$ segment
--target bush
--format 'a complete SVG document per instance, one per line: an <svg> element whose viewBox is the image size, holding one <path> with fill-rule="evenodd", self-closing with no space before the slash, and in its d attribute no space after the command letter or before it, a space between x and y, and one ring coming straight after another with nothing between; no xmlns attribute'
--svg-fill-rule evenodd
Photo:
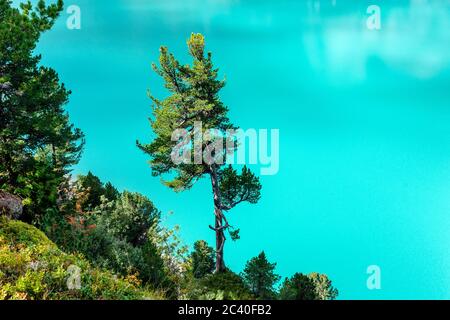
<svg viewBox="0 0 450 320"><path fill-rule="evenodd" d="M186 298L194 300L252 300L254 297L244 283L241 277L229 270L228 271L208 275L201 279L191 278L186 288Z"/></svg>
<svg viewBox="0 0 450 320"><path fill-rule="evenodd" d="M279 295L281 300L316 300L315 289L314 283L308 276L301 273L296 273L290 278L286 278L283 283Z"/></svg>
<svg viewBox="0 0 450 320"><path fill-rule="evenodd" d="M338 294L338 290L333 287L331 280L328 279L327 275L314 272L307 275L300 273L296 273L290 278L285 279L280 290L279 297L282 300L335 300Z"/></svg>
<svg viewBox="0 0 450 320"><path fill-rule="evenodd" d="M156 245L149 240L141 249L142 250L143 262L140 273L140 277L143 281L156 290L164 292L165 296L169 299L177 299L179 292L179 286L177 277L170 273Z"/></svg>
<svg viewBox="0 0 450 320"><path fill-rule="evenodd" d="M159 221L160 217L160 212L148 198L138 193L134 193L125 191L111 204L112 207L107 206L102 211L98 220L98 224L104 225L106 231L115 237L126 241L134 246L139 246L145 244L147 237L147 233L150 227Z"/></svg>
<svg viewBox="0 0 450 320"><path fill-rule="evenodd" d="M50 211L46 218L47 224L46 232L64 251L71 253L81 252L84 257L96 267L104 268L110 270L123 276L134 274L146 285L159 291L164 291L168 298L177 298L177 292L176 287L169 274L161 255L161 253L151 239L148 239L145 244L139 246L135 246L123 239L118 238L108 230L108 226L104 223L98 223L100 220L95 213L85 220L85 225L95 225L95 228L84 228L78 224L69 224L66 218L62 217L58 212L54 213Z"/></svg>
<svg viewBox="0 0 450 320"><path fill-rule="evenodd" d="M207 242L203 240L199 240L194 243L194 250L191 254L192 264L192 273L195 278L202 278L207 275L213 273L215 267L214 250L212 247L208 246Z"/></svg>
<svg viewBox="0 0 450 320"><path fill-rule="evenodd" d="M125 191L117 196L115 201L108 201L104 198L102 204L93 212L76 211L70 204L62 206L63 211L49 209L42 220L41 227L54 242L64 250L71 253L80 252L94 265L110 269L123 275L134 273L144 274L149 273L145 261L144 248L149 240L147 234L150 227L158 223L159 217L159 212L150 200L139 194ZM74 200L79 203L79 198ZM143 277L141 280L147 281Z"/></svg>
<svg viewBox="0 0 450 320"><path fill-rule="evenodd" d="M9 244L13 245L19 243L28 246L38 245L55 246L46 236L43 232L28 224L19 221L11 220L5 217L0 217L0 237L2 237L3 242Z"/></svg>
<svg viewBox="0 0 450 320"><path fill-rule="evenodd" d="M130 275L125 277L117 276L107 271L93 267L80 255L70 255L63 252L40 231L33 227L24 223L1 218L0 223L0 299L117 299L152 299L161 298L161 295L150 290L142 289L136 276ZM75 266L80 270L80 289L68 288L68 279L75 274L70 270Z"/></svg>

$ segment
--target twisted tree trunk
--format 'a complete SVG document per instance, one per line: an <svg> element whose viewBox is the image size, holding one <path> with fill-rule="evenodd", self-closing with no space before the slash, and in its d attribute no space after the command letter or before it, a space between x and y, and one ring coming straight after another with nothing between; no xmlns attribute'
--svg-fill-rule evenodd
<svg viewBox="0 0 450 320"><path fill-rule="evenodd" d="M221 195L218 178L216 165L211 166L210 174L211 180L214 199L215 227L209 227L214 230L216 234L216 263L215 272L217 273L222 272L226 270L224 259L224 246L226 238L225 239L224 231L228 226L223 224L224 222L224 218L222 210Z"/></svg>

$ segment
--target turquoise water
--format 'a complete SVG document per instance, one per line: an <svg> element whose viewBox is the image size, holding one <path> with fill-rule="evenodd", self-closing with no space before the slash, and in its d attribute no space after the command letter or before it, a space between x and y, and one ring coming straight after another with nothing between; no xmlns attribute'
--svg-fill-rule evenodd
<svg viewBox="0 0 450 320"><path fill-rule="evenodd" d="M213 234L207 227L213 220L209 181L202 181L188 192L176 194L161 185L158 178L152 178L144 156L135 146L135 140L149 141L151 136L147 120L151 104L145 93L149 89L157 96L164 97L161 80L151 71L150 62L157 61L159 45L167 45L184 62L188 62L185 42L192 31L206 35L207 44L228 83L222 94L223 101L229 106L231 119L242 128L280 128L280 169L278 175L261 177L264 192L258 205L240 205L230 213L230 222L241 228L241 240L226 245L226 261L233 270L240 271L246 260L265 249L269 259L278 262L277 271L285 277L293 273L317 271L328 274L338 288L342 299L389 299L450 298L450 30L450 1L347 1L179 0L157 1L132 0L98 1L76 0L81 10L81 30L66 29L67 14L63 14L55 28L44 36L38 48L43 55L43 63L54 67L73 93L68 108L73 122L85 131L87 142L85 153L75 172L91 171L121 188L142 192L147 195L166 213L173 212L166 223L180 225L182 238L189 244L200 238L213 243ZM368 4L378 4L381 9L381 30L369 30L366 26ZM377 264L381 269L381 290L367 290L366 267Z"/></svg>

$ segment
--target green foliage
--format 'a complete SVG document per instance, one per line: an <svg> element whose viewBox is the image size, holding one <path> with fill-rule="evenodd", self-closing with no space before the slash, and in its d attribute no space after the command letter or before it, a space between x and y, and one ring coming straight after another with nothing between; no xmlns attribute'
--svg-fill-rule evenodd
<svg viewBox="0 0 450 320"><path fill-rule="evenodd" d="M48 209L42 219L41 223L39 227L48 237L60 247L64 250L68 252L73 252L76 248L80 247L83 239L82 232L77 228L70 224L68 217L61 212L55 209Z"/></svg>
<svg viewBox="0 0 450 320"><path fill-rule="evenodd" d="M154 104L153 113L154 117L151 121L151 127L158 137L151 143L146 145L138 144L141 149L152 157L150 161L153 176L158 176L173 172L177 176L164 184L177 191L189 189L195 181L210 170L206 164L175 164L171 157L172 151L177 142L172 141L172 135L175 130L187 128L192 138L194 134L194 122L202 121L202 126L205 130L213 128L225 131L225 130L233 127L229 122L226 114L228 110L219 99L218 93L225 85L224 81L217 80L218 70L213 68L211 53L204 57L204 37L199 34L192 34L187 44L193 60L192 66L180 64L165 46L160 48L160 68L153 63L153 70L165 80L165 86L172 95L163 100L150 96Z"/></svg>
<svg viewBox="0 0 450 320"><path fill-rule="evenodd" d="M230 238L234 241L236 241L240 239L240 229L235 229L233 226L229 226L228 230L229 232Z"/></svg>
<svg viewBox="0 0 450 320"><path fill-rule="evenodd" d="M141 288L141 283L135 276L131 275L124 277L117 276L109 272L93 267L80 255L68 255L61 251L36 228L21 222L8 220L3 217L0 221L0 300L7 299L53 299L57 300L64 299L151 299L163 298L160 294L153 291ZM69 266L77 266L80 270L81 289L69 289L66 283L71 275Z"/></svg>
<svg viewBox="0 0 450 320"><path fill-rule="evenodd" d="M242 275L244 282L250 289L253 294L258 298L263 299L273 299L276 297L276 293L274 289L274 285L280 280L280 276L274 273L276 263L270 263L267 259L265 254L263 250L258 256L251 259L247 262Z"/></svg>
<svg viewBox="0 0 450 320"><path fill-rule="evenodd" d="M107 232L116 238L121 239L135 246L143 245L147 239L147 232L151 226L159 221L160 216L160 212L148 198L138 193L133 193L126 191L119 196L117 200L112 203L112 208L106 208L100 215L98 222L99 225L103 225Z"/></svg>
<svg viewBox="0 0 450 320"><path fill-rule="evenodd" d="M19 221L9 220L8 218L0 216L0 235L2 238L4 243L13 245L17 243L23 244L27 246L39 245L54 246L54 244L47 238L43 232L28 224Z"/></svg>
<svg viewBox="0 0 450 320"><path fill-rule="evenodd" d="M165 264L165 262L159 250L157 245L149 241L142 247L143 264L144 264L140 271L140 277L144 283L148 283L154 288L159 290L164 291L166 296L171 299L176 299L178 294L178 286L175 278L171 276Z"/></svg>
<svg viewBox="0 0 450 320"><path fill-rule="evenodd" d="M316 299L317 300L335 300L338 295L338 291L337 289L333 287L331 280L329 279L327 275L314 272L308 275L308 276L312 281L315 287Z"/></svg>
<svg viewBox="0 0 450 320"><path fill-rule="evenodd" d="M244 201L246 201L253 204L258 202L260 198L261 185L258 178L245 166L242 169L241 175L229 165L219 172L220 187L222 198L222 205L225 210L231 209L238 204Z"/></svg>
<svg viewBox="0 0 450 320"><path fill-rule="evenodd" d="M231 229L223 211L228 211L241 202L255 203L259 200L261 187L258 178L245 166L241 174L229 167L223 170L227 156L235 152L236 146L229 147L228 143L216 143L220 139L236 142L229 130L237 129L227 117L228 109L220 100L219 93L226 83L218 78L218 69L214 67L211 53L205 53L205 40L201 34L192 34L186 43L192 60L191 64L181 64L165 46L160 48L159 66L153 64L154 71L163 78L170 95L162 100L150 95L153 102L153 116L150 120L152 129L156 136L154 140L148 144L137 142L137 146L151 157L150 164L153 176L160 176L165 185L178 192L191 188L193 184L205 175L209 175L213 190L215 225L210 227L216 234L216 272L224 271L223 251L225 240L224 232ZM190 161L173 161L173 155L177 156L181 153L190 155ZM239 239L239 230L232 230L230 235L233 240ZM181 131L185 133L178 141L174 141L173 134ZM192 158L191 149L195 150ZM198 137L209 137L204 140Z"/></svg>
<svg viewBox="0 0 450 320"><path fill-rule="evenodd" d="M145 267L141 249L121 239L116 238L105 232L106 230L100 227L101 228L96 228L81 241L81 246L77 248L74 252L80 252L84 254L88 260L97 266L111 270L122 275L135 274L139 274Z"/></svg>
<svg viewBox="0 0 450 320"><path fill-rule="evenodd" d="M42 216L45 212L45 209L55 206L58 196L58 187L62 180L61 173L54 169L53 160L50 151L46 148L36 153L33 158L34 160L34 168L29 170L18 178L21 188L17 188L13 191L19 194L25 199L23 202L25 204L23 217L22 215L21 220L32 222L37 225L41 223Z"/></svg>
<svg viewBox="0 0 450 320"><path fill-rule="evenodd" d="M225 300L225 292L221 290L219 290L215 292L208 292L199 296L198 295L198 300ZM230 299L228 300L237 300L239 299L234 299L234 297L232 293L230 293Z"/></svg>
<svg viewBox="0 0 450 320"><path fill-rule="evenodd" d="M80 175L77 179L80 189L86 190L87 194L85 198L80 202L80 206L81 210L86 211L92 210L101 204L101 196L105 195L105 190L103 184L98 177L94 175L89 171L86 176Z"/></svg>
<svg viewBox="0 0 450 320"><path fill-rule="evenodd" d="M120 194L118 190L110 183L112 182L107 182L104 186L104 191L103 193L104 197L110 201L118 200L117 199Z"/></svg>
<svg viewBox="0 0 450 320"><path fill-rule="evenodd" d="M84 143L82 132L71 124L64 108L70 93L60 81L56 72L52 69L41 65L40 58L33 53L41 34L51 28L63 7L61 0L54 4L46 5L44 0L40 0L34 8L30 2L21 4L20 9L13 8L9 0L0 0L0 149L0 188L26 199L25 214L24 219L37 223L48 208L55 206L56 196L56 189L62 177L73 164L77 163Z"/></svg>
<svg viewBox="0 0 450 320"><path fill-rule="evenodd" d="M77 187L79 191L85 193L83 197L78 200L80 200L78 204L81 211L93 211L106 200L107 201L112 201L116 200L120 195L119 191L109 182L105 184L96 176L89 171L87 175L79 175L77 178Z"/></svg>
<svg viewBox="0 0 450 320"><path fill-rule="evenodd" d="M326 275L316 273L312 273L308 275L305 275L301 273L296 273L290 278L286 278L280 290L279 296L281 300L333 300L338 296L338 291L333 287L331 282Z"/></svg>
<svg viewBox="0 0 450 320"><path fill-rule="evenodd" d="M313 282L308 276L301 273L296 273L290 278L286 278L281 287L280 292L280 300L316 300L315 287Z"/></svg>
<svg viewBox="0 0 450 320"><path fill-rule="evenodd" d="M196 300L212 299L219 300L249 300L254 299L254 297L244 283L240 276L227 269L226 271L208 275L201 279L191 281L186 288L186 298Z"/></svg>
<svg viewBox="0 0 450 320"><path fill-rule="evenodd" d="M274 298L273 286L280 278L274 273L275 265L267 261L264 252L247 263L242 278L226 268L223 262L224 232L228 231L233 240L239 239L239 230L228 224L225 213L242 202L257 203L260 198L261 186L258 178L245 165L240 173L224 162L178 163L172 162L173 148L180 142L171 140L175 129L185 129L194 142L199 135L209 134L210 141L202 141L202 151L210 151L214 161L235 151L235 147L217 146L214 141L219 138L230 139L227 129L238 129L228 120L227 109L218 96L226 82L218 79L218 70L213 66L211 53L205 53L205 40L201 34L192 34L187 43L192 60L191 65L181 65L165 46L160 49L160 66L153 65L154 70L163 78L170 95L163 101L151 96L154 105L151 126L156 138L149 144L137 146L151 157L152 174L163 178L166 185L176 191L188 190L197 180L206 175L211 179L214 203L215 227L210 226L216 233L216 251L202 241L197 241L190 259L186 259L187 251L177 235L178 227L170 229L161 226L160 212L149 199L138 193L120 192L109 182L105 184L90 172L73 182L68 174L72 166L78 162L84 143L83 133L71 124L64 108L70 94L53 69L41 65L39 57L34 51L42 33L50 29L63 8L62 0L48 5L42 0L35 7L29 2L20 5L19 9L13 8L10 0L0 0L0 188L22 197L25 207L22 219L40 227L45 234L29 224L0 217L0 299L151 299L164 297L199 299L233 299ZM315 273L306 276L298 273L284 283L279 296L285 299L335 299L337 291L326 276ZM72 265L81 269L81 289L69 289L67 283ZM202 123L201 132L194 132L197 121Z"/></svg>
<svg viewBox="0 0 450 320"><path fill-rule="evenodd" d="M194 243L194 250L191 255L192 263L192 273L195 278L202 278L209 274L213 273L215 265L214 256L214 249L208 246L207 242L203 240L199 240Z"/></svg>
<svg viewBox="0 0 450 320"><path fill-rule="evenodd" d="M70 252L80 252L94 265L101 268L110 270L123 276L135 275L143 283L155 289L165 292L168 298L176 298L176 287L172 280L165 265L160 253L155 245L149 240L144 244L140 246L134 246L130 243L122 239L118 239L108 232L104 227L100 225L87 234L79 234L75 240L76 246L71 246Z"/></svg>
<svg viewBox="0 0 450 320"><path fill-rule="evenodd" d="M92 208L92 202L87 200L90 193L86 192L92 185L102 186L101 181L91 173L88 173L90 183L83 187L79 180L69 183L64 189L63 193L71 195L70 199L65 199L59 204L62 211L48 210L41 226L53 241L66 251L73 253L80 253L95 266L110 270L123 276L136 275L140 281L151 287L165 292L168 297L173 298L177 297L176 273L170 269L174 263L173 257L176 255L177 245L170 239L174 231L167 231L159 226L160 213L150 200L137 193L125 192L116 195L115 201L108 201L103 193L102 188L98 188L100 196L101 204L92 211L83 211L81 203L88 204L84 208ZM86 182L85 177L81 176L82 182ZM109 190L117 190L111 185Z"/></svg>

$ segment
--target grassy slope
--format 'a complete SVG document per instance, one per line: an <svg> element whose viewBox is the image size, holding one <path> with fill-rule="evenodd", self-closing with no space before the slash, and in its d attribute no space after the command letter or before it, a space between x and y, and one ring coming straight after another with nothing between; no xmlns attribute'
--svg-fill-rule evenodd
<svg viewBox="0 0 450 320"><path fill-rule="evenodd" d="M115 276L111 272L92 267L82 256L65 254L39 230L32 226L19 221L13 221L0 216L0 300L5 299L143 299L158 299L158 295L151 291L142 289L138 280L132 276L125 278ZM73 265L81 268L81 289L68 290L67 282L71 275L71 269Z"/></svg>

